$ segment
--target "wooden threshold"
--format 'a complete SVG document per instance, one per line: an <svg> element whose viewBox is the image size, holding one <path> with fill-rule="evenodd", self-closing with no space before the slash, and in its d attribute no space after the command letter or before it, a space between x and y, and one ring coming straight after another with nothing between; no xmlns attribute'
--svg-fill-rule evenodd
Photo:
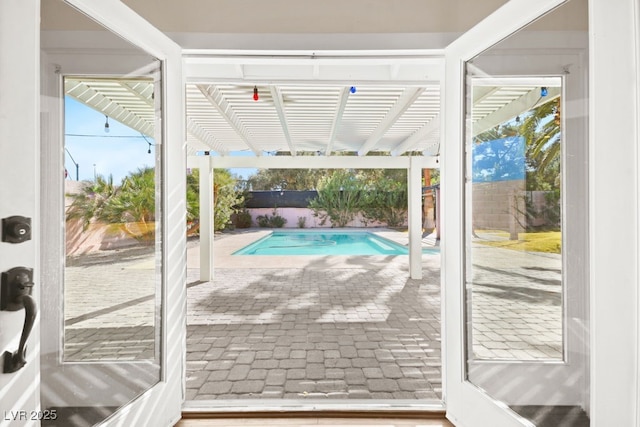
<svg viewBox="0 0 640 427"><path fill-rule="evenodd" d="M280 427L372 427L378 426L383 427L455 427L445 417L444 412L435 412L415 414L390 412L372 414L371 412L346 412L340 411L304 412L288 412L250 413L237 413L233 414L213 413L198 413L190 412L177 423L175 427L255 427L259 426Z"/></svg>
<svg viewBox="0 0 640 427"><path fill-rule="evenodd" d="M445 419L445 411L436 410L422 411L403 410L403 411L386 410L382 411L350 410L346 409L344 410L328 410L312 411L298 410L276 411L251 411L225 412L191 411L182 413L182 419L239 419L302 418L336 418L349 419L356 418L365 419L369 418L382 419Z"/></svg>

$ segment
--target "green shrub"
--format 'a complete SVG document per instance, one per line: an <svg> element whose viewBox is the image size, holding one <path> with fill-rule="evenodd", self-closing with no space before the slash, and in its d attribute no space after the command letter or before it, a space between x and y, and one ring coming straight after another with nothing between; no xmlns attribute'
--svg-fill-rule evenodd
<svg viewBox="0 0 640 427"><path fill-rule="evenodd" d="M309 206L314 212L314 216L320 217L320 225L324 225L327 219L331 220L332 227L344 227L355 218L355 216L360 210L360 201L363 189L363 185L349 170L337 170L333 174L322 179L318 185L318 196L310 202Z"/></svg>
<svg viewBox="0 0 640 427"><path fill-rule="evenodd" d="M237 228L250 228L252 224L252 218L250 214L247 210L241 210L243 211L239 211L236 215L236 219L235 223Z"/></svg>
<svg viewBox="0 0 640 427"><path fill-rule="evenodd" d="M275 215L270 218L270 221L271 227L276 228L281 228L285 225L287 221L285 218L278 215Z"/></svg>
<svg viewBox="0 0 640 427"><path fill-rule="evenodd" d="M305 228L306 226L306 217L298 217L298 228Z"/></svg>
<svg viewBox="0 0 640 427"><path fill-rule="evenodd" d="M259 227L264 228L270 227L269 226L269 215L260 215L256 217L256 221Z"/></svg>
<svg viewBox="0 0 640 427"><path fill-rule="evenodd" d="M277 214L275 210L273 212L273 216L269 216L268 214L256 216L256 221L259 227L268 228L281 228L288 222L285 218Z"/></svg>
<svg viewBox="0 0 640 427"><path fill-rule="evenodd" d="M407 220L408 208L408 199L406 179L398 180L388 177L383 176L378 179L374 188L364 194L362 202L362 211L363 215L367 220L385 223L390 227L399 227L404 225Z"/></svg>

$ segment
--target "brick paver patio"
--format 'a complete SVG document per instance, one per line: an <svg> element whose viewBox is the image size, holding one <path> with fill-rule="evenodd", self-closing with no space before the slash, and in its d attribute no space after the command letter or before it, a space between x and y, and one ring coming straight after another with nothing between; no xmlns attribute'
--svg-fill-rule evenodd
<svg viewBox="0 0 640 427"><path fill-rule="evenodd" d="M215 279L210 282L198 282L199 271L193 263L198 251L197 242L189 243L187 353L187 399L199 400L220 399L441 399L439 255L423 255L423 280L411 280L408 274L406 257L341 257L312 259L300 257L269 258L229 256L233 248L255 239L264 231L217 237ZM486 247L473 258L475 284L472 288L473 348L476 357L529 360L549 359L561 357L561 278L559 257L545 254L520 259L518 252ZM136 251L103 260L90 257L67 265L65 288L65 358L69 360L136 360L153 358L155 347L154 309L155 305L152 252Z"/></svg>
<svg viewBox="0 0 640 427"><path fill-rule="evenodd" d="M395 266L374 271L360 268L329 270L299 269L217 269L215 280L191 287L188 292L188 334L187 399L285 398L374 399L440 399L441 391L439 271L434 261L431 268L425 267L425 280L410 280L406 271L398 271Z"/></svg>

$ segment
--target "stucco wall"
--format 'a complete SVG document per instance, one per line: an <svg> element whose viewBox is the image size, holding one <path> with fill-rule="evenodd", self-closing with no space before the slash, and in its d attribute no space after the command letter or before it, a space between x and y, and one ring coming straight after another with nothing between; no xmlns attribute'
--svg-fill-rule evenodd
<svg viewBox="0 0 640 427"><path fill-rule="evenodd" d="M486 182L474 183L472 187L473 211L473 229L500 230L507 231L511 233L518 233L524 231L525 219L525 202L524 198L525 180L512 180L510 181Z"/></svg>
<svg viewBox="0 0 640 427"><path fill-rule="evenodd" d="M320 218L315 217L312 210L307 208L276 208L275 213L288 221L283 228L300 228L298 224L299 218L305 218L304 228L331 227L331 222L328 218L322 225ZM256 218L261 215L266 215L273 216L274 212L274 208L252 208L246 210L251 214L253 226L257 226ZM349 227L379 227L384 226L387 224L368 221L366 226L361 216L358 215L354 220L347 225Z"/></svg>

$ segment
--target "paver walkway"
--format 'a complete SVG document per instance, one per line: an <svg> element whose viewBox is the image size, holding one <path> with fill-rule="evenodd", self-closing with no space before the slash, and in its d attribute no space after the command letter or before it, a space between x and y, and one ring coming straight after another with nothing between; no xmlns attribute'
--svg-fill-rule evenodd
<svg viewBox="0 0 640 427"><path fill-rule="evenodd" d="M441 395L439 255L423 255L423 280L409 280L406 256L390 257L231 257L231 251L265 233L261 230L216 237L216 278L210 282L198 282L197 242L189 242L187 353L187 399L288 398L374 399L439 399ZM526 360L561 358L562 315L560 257L542 254L522 260L515 251L487 247L475 252L472 293L473 347L475 357ZM120 253L115 259L89 257L67 265L65 287L65 360L136 360L152 358L155 353L153 254L133 251Z"/></svg>
<svg viewBox="0 0 640 427"><path fill-rule="evenodd" d="M359 268L326 270L318 269L272 269L216 270L215 279L188 289L188 334L187 399L285 398L374 399L440 399L441 391L439 270L435 259L431 267L425 266L425 280L410 280L406 271L399 271L395 266L374 270Z"/></svg>

